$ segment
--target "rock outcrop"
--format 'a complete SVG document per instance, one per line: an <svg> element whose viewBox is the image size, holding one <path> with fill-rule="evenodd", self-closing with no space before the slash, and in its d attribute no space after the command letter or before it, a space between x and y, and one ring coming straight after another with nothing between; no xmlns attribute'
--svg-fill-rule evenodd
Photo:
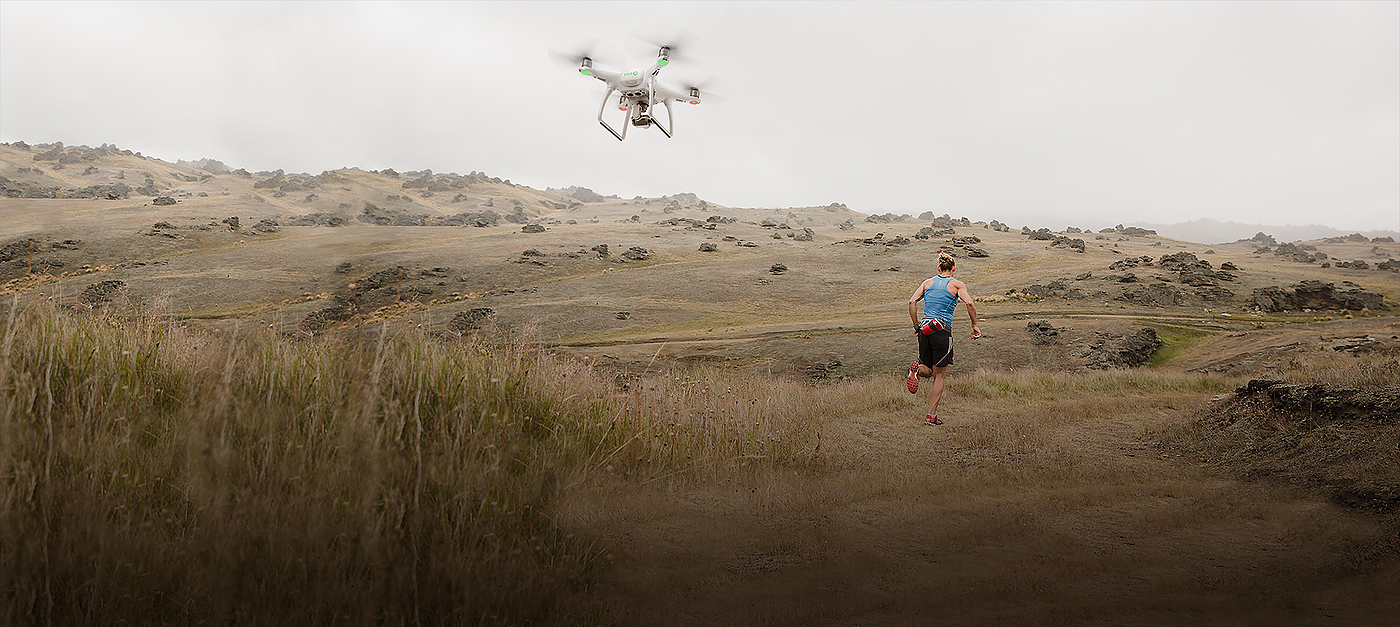
<svg viewBox="0 0 1400 627"><path fill-rule="evenodd" d="M1166 307L1179 305L1182 301L1183 295L1182 291L1173 285L1159 284L1154 284L1127 290L1116 299L1141 305Z"/></svg>
<svg viewBox="0 0 1400 627"><path fill-rule="evenodd" d="M1087 369L1127 368L1146 363L1163 343L1152 328L1144 327L1130 333L1120 334L1094 331L1094 338L1087 345L1078 347L1070 351L1070 357L1083 360Z"/></svg>
<svg viewBox="0 0 1400 627"><path fill-rule="evenodd" d="M1302 310L1332 310L1343 309L1357 311L1362 309L1387 310L1383 295L1361 287L1349 281L1344 281L1341 288L1337 288L1333 283L1307 279L1289 288L1274 286L1255 289L1251 299L1256 309L1267 313Z"/></svg>

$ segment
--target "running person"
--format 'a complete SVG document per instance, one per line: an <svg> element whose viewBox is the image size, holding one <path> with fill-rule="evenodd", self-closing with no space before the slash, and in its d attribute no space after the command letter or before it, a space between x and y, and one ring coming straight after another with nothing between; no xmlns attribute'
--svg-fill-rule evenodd
<svg viewBox="0 0 1400 627"><path fill-rule="evenodd" d="M966 285L961 281L951 277L956 272L955 260L945 252L939 255L939 275L925 280L909 299L908 308L911 319L916 327L920 357L918 362L911 363L906 385L911 394L918 392L918 377L933 377L929 398L929 409L925 421L928 425L939 425L943 422L937 418L937 407L943 393L945 372L953 357L951 330L953 314L959 299L966 304L971 323L971 338L975 340L981 336L975 306ZM923 318L917 316L916 302L924 300Z"/></svg>

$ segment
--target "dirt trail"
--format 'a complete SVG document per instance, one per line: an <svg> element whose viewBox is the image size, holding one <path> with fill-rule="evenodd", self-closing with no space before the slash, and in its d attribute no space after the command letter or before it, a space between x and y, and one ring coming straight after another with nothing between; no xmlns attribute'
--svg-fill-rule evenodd
<svg viewBox="0 0 1400 627"><path fill-rule="evenodd" d="M1019 416L959 415L953 401L943 427L926 427L918 415L867 414L829 423L816 470L758 470L724 478L646 484L621 481L594 485L573 495L561 523L602 540L611 552L612 566L602 587L626 625L1136 624L1394 624L1400 605L1392 593L1400 583L1400 563L1393 554L1371 555L1394 532L1383 521L1335 506L1319 498L1257 483L1244 483L1184 459L1168 457L1138 440L1146 426L1189 416L1187 409L1151 408L1112 418L1050 426L1026 435L1039 444L1010 450L976 445L989 421L1032 421Z"/></svg>

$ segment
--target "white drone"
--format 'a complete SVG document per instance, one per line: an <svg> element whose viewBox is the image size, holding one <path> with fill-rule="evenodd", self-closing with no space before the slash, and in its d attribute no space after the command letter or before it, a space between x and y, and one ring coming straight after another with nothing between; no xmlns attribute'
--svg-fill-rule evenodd
<svg viewBox="0 0 1400 627"><path fill-rule="evenodd" d="M594 41L571 53L551 50L550 55L558 64L576 67L580 74L605 82L607 87L598 112L598 122L620 141L626 138L628 125L643 128L655 126L669 138L673 136L674 120L671 105L676 101L698 106L706 96L710 102L718 102L724 99L712 93L704 92L702 84L692 83L679 90L660 84L658 74L674 60L688 60L682 53L685 46L681 40L691 40L694 36L685 31L659 42L643 37L637 37L657 52L652 65L623 71L610 70L596 67L594 63L598 46ZM615 91L619 93L616 103L617 109L626 113L620 132L602 118ZM657 104L667 109L666 124L652 114Z"/></svg>

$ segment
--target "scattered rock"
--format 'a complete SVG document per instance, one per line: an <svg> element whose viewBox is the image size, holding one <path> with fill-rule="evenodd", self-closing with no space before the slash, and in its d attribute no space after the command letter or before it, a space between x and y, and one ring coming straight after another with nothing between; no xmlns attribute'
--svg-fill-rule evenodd
<svg viewBox="0 0 1400 627"><path fill-rule="evenodd" d="M711 242L702 242L699 246L699 252L712 252L717 251L717 245Z"/></svg>
<svg viewBox="0 0 1400 627"><path fill-rule="evenodd" d="M789 269L786 265L780 263L774 264L770 267L770 272L775 275L784 273Z"/></svg>
<svg viewBox="0 0 1400 627"><path fill-rule="evenodd" d="M286 226L322 226L337 227L347 225L349 221L339 214L326 212L318 212L303 216L299 216L286 219Z"/></svg>
<svg viewBox="0 0 1400 627"><path fill-rule="evenodd" d="M521 230L524 233L542 233L546 231L545 227L541 225L537 224L528 224L523 226Z"/></svg>
<svg viewBox="0 0 1400 627"><path fill-rule="evenodd" d="M652 253L647 248L633 246L622 254L622 257L628 260L635 261L639 261L650 260Z"/></svg>
<svg viewBox="0 0 1400 627"><path fill-rule="evenodd" d="M967 245L964 249L967 256L973 258L983 258L991 256L985 249L977 246Z"/></svg>
<svg viewBox="0 0 1400 627"><path fill-rule="evenodd" d="M78 298L79 302L89 305L97 305L108 302L125 287L124 281L118 280L106 280L88 285Z"/></svg>
<svg viewBox="0 0 1400 627"><path fill-rule="evenodd" d="M1138 257L1126 258L1112 263L1109 267L1110 270L1119 270L1142 266L1153 266L1153 258L1149 256Z"/></svg>
<svg viewBox="0 0 1400 627"><path fill-rule="evenodd" d="M1031 337L1031 343L1034 345L1053 345L1058 343L1058 337L1061 329L1057 329L1046 320L1028 322L1026 330Z"/></svg>
<svg viewBox="0 0 1400 627"><path fill-rule="evenodd" d="M423 226L427 224L427 214L418 214L399 209L387 208L382 208L366 201L362 213L356 218L361 222L381 226Z"/></svg>
<svg viewBox="0 0 1400 627"><path fill-rule="evenodd" d="M447 327L455 332L465 334L478 330L480 326L495 315L495 311L488 307L479 307L459 312L447 323Z"/></svg>
<svg viewBox="0 0 1400 627"><path fill-rule="evenodd" d="M177 203L176 199L168 196L157 196L152 201L152 205L165 206L178 204Z"/></svg>
<svg viewBox="0 0 1400 627"><path fill-rule="evenodd" d="M844 364L839 360L833 360L829 362L810 364L802 368L812 380L825 380L837 377L837 370Z"/></svg>
<svg viewBox="0 0 1400 627"><path fill-rule="evenodd" d="M618 311L615 315L616 319L621 320L629 320L631 315L629 311Z"/></svg>

